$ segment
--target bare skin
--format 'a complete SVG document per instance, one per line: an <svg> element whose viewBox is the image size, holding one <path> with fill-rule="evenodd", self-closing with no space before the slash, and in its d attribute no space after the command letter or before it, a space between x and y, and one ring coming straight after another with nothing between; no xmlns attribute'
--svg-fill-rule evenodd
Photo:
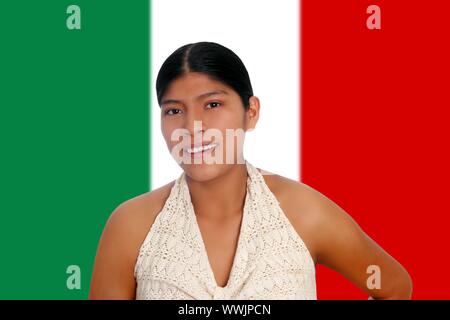
<svg viewBox="0 0 450 320"><path fill-rule="evenodd" d="M406 270L391 256L372 240L344 210L324 195L305 184L275 174L264 176L265 181L280 203L281 208L307 247L314 263L324 265L338 272L375 299L411 299L412 281ZM223 287L227 284L235 254L240 228L246 191L247 174L245 164L227 164L215 165L182 164L200 230L217 285ZM173 185L174 180L164 186L124 202L115 209L108 220L99 243L89 294L89 299L135 299L136 282L133 273L139 250L156 217L163 207ZM198 73L190 73L172 82L164 96L180 102L163 104L161 108L161 128L169 150L174 146L169 134L176 128L186 128L193 134L193 120L202 120L206 128L218 128L223 131L227 128L242 128L246 131L254 128L258 120L260 107L258 97L250 97L250 108L245 112L238 94L225 85ZM381 268L381 289L368 289L366 282L368 277L367 268L371 264ZM223 89L228 94L218 94L199 99L199 94ZM224 152L230 152L230 147L223 144ZM218 101L220 105L210 106L211 101Z"/></svg>

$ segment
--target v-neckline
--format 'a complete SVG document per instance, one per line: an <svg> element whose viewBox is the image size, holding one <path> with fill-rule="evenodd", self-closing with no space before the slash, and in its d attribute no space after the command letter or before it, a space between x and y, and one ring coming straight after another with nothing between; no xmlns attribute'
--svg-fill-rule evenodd
<svg viewBox="0 0 450 320"><path fill-rule="evenodd" d="M250 191L248 186L251 182L250 170L248 167L248 162L246 161L247 176L246 185L246 193L244 203L243 211L238 238L236 249L235 251L231 269L229 273L227 283L223 287L218 285L212 266L210 262L203 237L199 225L186 180L184 172L182 178L182 179L186 194L188 206L189 206L189 216L193 219L193 223L198 244L200 246L201 254L206 259L206 267L211 284L213 284L215 290L222 290L229 289L233 283L233 280L238 267L237 264L241 257L244 238L244 233L246 229L246 225L248 213L249 195Z"/></svg>

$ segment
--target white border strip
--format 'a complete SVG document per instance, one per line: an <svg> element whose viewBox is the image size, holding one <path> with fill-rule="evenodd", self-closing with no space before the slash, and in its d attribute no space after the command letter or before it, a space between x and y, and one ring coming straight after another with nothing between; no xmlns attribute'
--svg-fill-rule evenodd
<svg viewBox="0 0 450 320"><path fill-rule="evenodd" d="M246 159L256 166L266 170L295 180L299 180L299 90L300 86L299 65L299 0L286 0L280 1L266 0L151 0L151 43L152 71L150 82L151 102L151 133L150 138L152 142L151 159L151 188L154 189L177 178L183 172L171 156L162 136L160 126L160 112L156 97L155 85L157 74L164 60L175 50L185 44L200 41L210 41L217 42L233 50L243 61L249 72L255 96L259 97L261 104L261 112L260 119L255 130L247 134L244 150Z"/></svg>

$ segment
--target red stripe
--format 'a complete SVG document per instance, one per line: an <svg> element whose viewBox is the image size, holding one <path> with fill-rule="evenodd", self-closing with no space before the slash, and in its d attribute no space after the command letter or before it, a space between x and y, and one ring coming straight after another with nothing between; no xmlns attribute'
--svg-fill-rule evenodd
<svg viewBox="0 0 450 320"><path fill-rule="evenodd" d="M450 34L448 19L450 1L443 0L421 1L332 1L304 0L302 4L302 103L301 180L325 194L348 212L372 238L409 270L414 282L413 299L450 299L450 277L446 276L450 258L448 254L450 215L449 191L450 171L450 155L448 149L450 134L449 62L450 52L448 41ZM334 271L318 267L318 299L365 298L368 296ZM369 4L378 4L381 8L382 30L368 30L366 26L366 9Z"/></svg>

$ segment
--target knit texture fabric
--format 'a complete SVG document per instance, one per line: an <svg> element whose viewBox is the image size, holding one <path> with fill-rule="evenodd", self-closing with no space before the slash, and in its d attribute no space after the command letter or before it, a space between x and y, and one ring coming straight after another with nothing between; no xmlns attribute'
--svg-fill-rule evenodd
<svg viewBox="0 0 450 320"><path fill-rule="evenodd" d="M134 271L136 282L136 299L220 299L224 300L241 299L291 299L312 300L316 299L315 265L307 247L282 210L278 201L265 182L262 174L250 163L246 160L247 174L247 187L238 243L228 282L225 287L218 286L215 279L195 214L184 172L176 180L162 209L156 217L140 249Z"/></svg>

